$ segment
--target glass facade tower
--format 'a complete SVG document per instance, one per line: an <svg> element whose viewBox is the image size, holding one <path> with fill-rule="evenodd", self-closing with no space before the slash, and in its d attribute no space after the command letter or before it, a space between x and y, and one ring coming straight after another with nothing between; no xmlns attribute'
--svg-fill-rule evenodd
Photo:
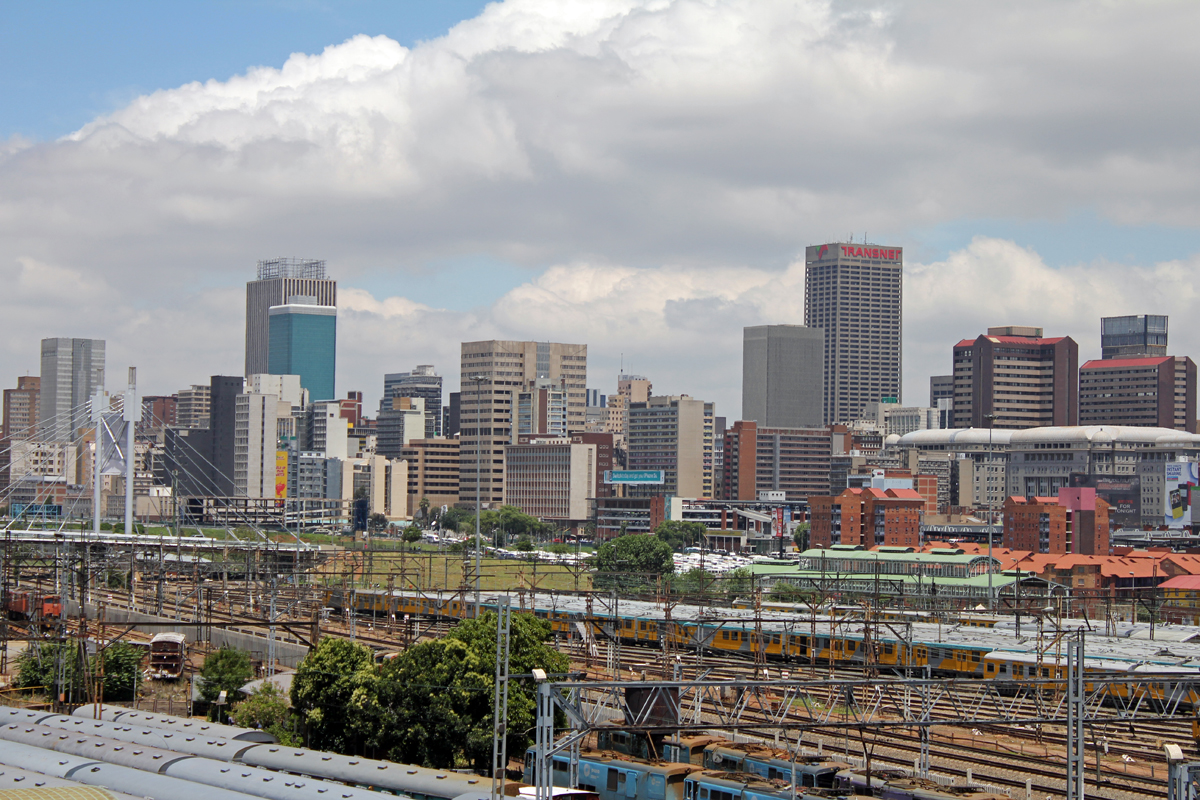
<svg viewBox="0 0 1200 800"><path fill-rule="evenodd" d="M315 304L314 298L296 296L284 305L269 308L269 373L275 375L299 375L302 388L307 390L312 401L335 399L336 307Z"/></svg>

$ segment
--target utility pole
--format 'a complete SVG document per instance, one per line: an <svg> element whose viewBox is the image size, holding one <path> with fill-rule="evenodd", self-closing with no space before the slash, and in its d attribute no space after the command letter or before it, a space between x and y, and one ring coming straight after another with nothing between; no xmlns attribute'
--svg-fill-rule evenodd
<svg viewBox="0 0 1200 800"><path fill-rule="evenodd" d="M133 517L134 513L135 447L135 426L139 416L135 411L137 407L136 382L136 367L128 367L128 388L124 394L123 415L126 426L125 457L125 492L124 525L126 536L132 536L134 529Z"/></svg>
<svg viewBox="0 0 1200 800"><path fill-rule="evenodd" d="M983 419L987 422L989 434L988 441L987 462L985 472L985 490L987 494L988 520L988 586L987 609L989 613L994 611L993 564L993 538L994 518L991 487L986 484L990 480L992 468L994 414L984 414Z"/></svg>
<svg viewBox="0 0 1200 800"><path fill-rule="evenodd" d="M481 560L480 543L481 495L482 491L481 478L481 461L483 441L481 390L482 383L486 380L486 376L477 374L470 378L475 383L476 417L476 493L475 546L475 573L474 577L475 611L475 618L479 617L481 613Z"/></svg>

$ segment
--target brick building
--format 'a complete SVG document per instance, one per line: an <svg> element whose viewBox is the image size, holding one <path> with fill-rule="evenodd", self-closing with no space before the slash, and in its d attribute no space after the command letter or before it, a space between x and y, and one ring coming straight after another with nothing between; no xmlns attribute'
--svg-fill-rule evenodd
<svg viewBox="0 0 1200 800"><path fill-rule="evenodd" d="M722 498L730 500L756 500L762 491L784 491L788 501L803 500L811 496L827 495L830 491L829 477L832 439L829 428L768 428L749 420L738 420L724 434L721 491Z"/></svg>
<svg viewBox="0 0 1200 800"><path fill-rule="evenodd" d="M1196 399L1197 379L1196 364L1189 357L1165 356L1164 357L1114 358L1089 361L1080 368L1080 425L1111 425L1167 428L1195 433L1197 405Z"/></svg>
<svg viewBox="0 0 1200 800"><path fill-rule="evenodd" d="M834 544L859 545L869 548L879 546L920 547L920 526L926 499L912 489L849 488L835 497L809 497L811 520L810 547L827 547Z"/></svg>
<svg viewBox="0 0 1200 800"><path fill-rule="evenodd" d="M1091 488L1064 488L1059 490L1058 497L1038 497L1028 498L1011 496L1005 501L1003 521L1003 542L1005 547L1037 553L1094 555L1109 555L1109 503L1096 495L1096 490Z"/></svg>
<svg viewBox="0 0 1200 800"><path fill-rule="evenodd" d="M953 347L954 387L953 428L987 428L987 415L994 415L993 428L1019 429L1049 426L1071 426L1079 424L1079 380L1078 345L1069 337L1044 338L1041 328L1010 326L989 328L986 335L961 341Z"/></svg>

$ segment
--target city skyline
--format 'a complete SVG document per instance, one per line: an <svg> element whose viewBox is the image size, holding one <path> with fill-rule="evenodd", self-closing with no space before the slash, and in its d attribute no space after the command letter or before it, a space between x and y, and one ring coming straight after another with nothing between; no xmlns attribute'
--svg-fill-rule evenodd
<svg viewBox="0 0 1200 800"><path fill-rule="evenodd" d="M286 26L256 39L258 16L217 48L206 41L209 25L181 26L154 14L131 37L172 43L138 63L88 56L88 43L121 49L133 6L114 4L105 23L58 43L36 10L14 19L10 36L38 55L19 64L34 88L8 91L0 118L0 165L9 215L0 216L0 258L10 282L0 302L0 370L14 377L38 372L28 339L65 335L105 339L114 375L136 363L147 394L166 394L211 375L237 372L243 343L240 294L258 259L284 253L327 259L340 284L338 387L363 389L368 407L378 403L379 375L424 362L438 365L453 392L458 342L490 339L587 342L593 387L608 390L621 369L654 376L657 391L711 399L724 417L739 416L740 329L748 326L803 323L803 247L839 240L886 242L905 249L903 397L922 397L929 376L951 371L946 345L993 325L1034 325L1073 336L1084 359L1099 356L1097 318L1150 312L1186 318L1200 262L1186 110L1174 101L1200 56L1174 43L1149 62L1142 55L1162 30L1189 29L1200 13L1189 6L1106 7L1082 18L1058 6L954 7L931 14L917 1L849 9L817 3L788 6L691 3L574 5L515 0L433 13L365 7L330 24L326 10L281 10ZM91 97L60 93L47 65L62 56L65 79L85 74ZM1173 352L1200 352L1200 334L1181 324L1172 335ZM997 48L971 52L955 42L984 32ZM1030 30L1073 30L1069 42L1027 37ZM846 119L857 133L847 138L821 119ZM1153 131L1123 122L1156 118Z"/></svg>

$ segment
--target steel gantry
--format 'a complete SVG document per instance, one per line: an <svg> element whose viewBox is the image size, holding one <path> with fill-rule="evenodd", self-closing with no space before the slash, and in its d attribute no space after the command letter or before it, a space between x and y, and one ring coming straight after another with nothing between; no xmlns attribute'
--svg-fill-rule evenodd
<svg viewBox="0 0 1200 800"><path fill-rule="evenodd" d="M905 679L879 677L855 679L636 681L548 681L539 683L534 763L537 800L550 800L551 756L567 749L576 755L580 743L596 728L617 726L629 732L785 731L868 729L907 727L926 731L932 726L1069 725L1078 759L1068 763L1068 785L1074 787L1071 800L1083 800L1082 737L1085 725L1176 718L1200 699L1200 677L1159 674L1085 676L1073 667L1067 677L1002 681L974 678L927 678ZM555 713L565 714L568 729L556 738ZM929 772L928 749L922 748L921 773Z"/></svg>

